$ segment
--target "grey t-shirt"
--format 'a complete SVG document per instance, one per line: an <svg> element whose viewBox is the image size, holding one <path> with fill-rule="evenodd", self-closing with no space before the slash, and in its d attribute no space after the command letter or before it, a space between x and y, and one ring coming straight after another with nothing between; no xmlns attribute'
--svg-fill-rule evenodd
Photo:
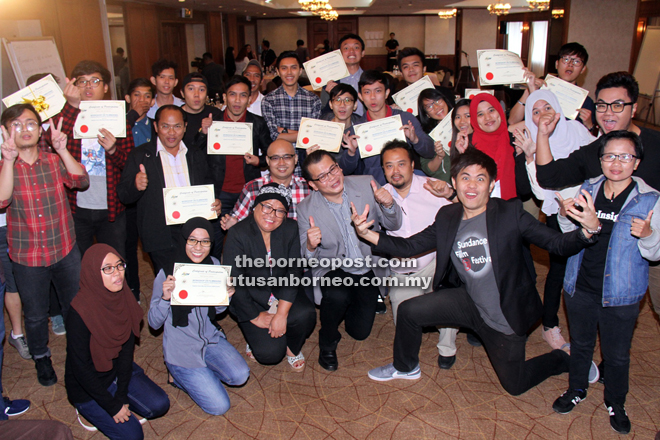
<svg viewBox="0 0 660 440"><path fill-rule="evenodd" d="M78 192L76 200L78 207L89 209L101 210L108 209L107 200L106 160L104 148L99 143L97 139L83 139L81 146L81 163L85 168L89 176L90 184L87 190Z"/></svg>
<svg viewBox="0 0 660 440"><path fill-rule="evenodd" d="M500 296L495 279L487 233L486 212L467 220L462 220L452 246L452 261L461 279L465 283L467 291L474 302L482 318L488 326L503 334L510 335L514 333L502 312L500 304Z"/></svg>

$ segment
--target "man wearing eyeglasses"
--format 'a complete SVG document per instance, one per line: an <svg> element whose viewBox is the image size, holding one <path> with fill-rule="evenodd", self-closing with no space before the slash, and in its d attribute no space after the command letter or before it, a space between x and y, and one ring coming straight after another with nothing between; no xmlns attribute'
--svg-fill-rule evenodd
<svg viewBox="0 0 660 440"><path fill-rule="evenodd" d="M298 160L295 149L289 141L277 140L270 144L267 151L266 160L268 167L267 175L252 180L245 184L230 214L224 215L221 221L222 228L226 230L247 217L254 207L254 202L261 188L269 183L274 182L284 186L291 191L292 201L289 205L288 218L297 220L297 205L310 194L310 189L305 179L294 175L294 170Z"/></svg>
<svg viewBox="0 0 660 440"><path fill-rule="evenodd" d="M339 41L339 47L344 61L350 76L334 81L329 81L322 91L321 98L323 109L322 114L325 115L331 114L332 110L328 105L330 98L330 93L337 84L348 84L358 93L358 84L363 71L360 65L361 60L365 53L365 46L364 42L360 36L355 34L345 34ZM364 105L359 101L357 101L357 108L354 112L360 116L364 116Z"/></svg>
<svg viewBox="0 0 660 440"><path fill-rule="evenodd" d="M80 160L88 172L90 181L89 188L83 191L77 190L68 192L78 245L82 255L95 241L113 246L121 255L125 255L126 227L125 205L121 204L117 196L117 186L129 152L134 148L133 137L116 138L109 130L101 129L95 139L74 139L73 129L80 112L79 107L81 101L96 101L103 100L109 88L111 79L110 72L98 63L94 61L85 60L78 63L73 69L70 80L63 91L67 101L61 113L63 120L62 131L67 137L67 148L76 160ZM126 133L132 133L132 126L127 122Z"/></svg>
<svg viewBox="0 0 660 440"><path fill-rule="evenodd" d="M351 223L351 205L361 213L368 212L368 221L374 221L373 229L378 232L382 227L388 230L398 230L402 223L402 212L390 193L375 182L372 176L345 176L329 151L317 150L308 155L303 164L303 172L313 192L298 206L298 224L303 258L318 259L321 264L311 268L312 277L320 281L314 288L315 303L320 304L319 363L325 370L334 371L338 368L336 350L341 337L338 327L345 320L345 331L356 340L364 340L369 336L374 322L380 285L372 282L377 275L367 261L379 259L372 256L370 246L363 241L359 240ZM333 259L341 259L341 267L333 268L321 263ZM384 276L384 269L377 273Z"/></svg>
<svg viewBox="0 0 660 440"><path fill-rule="evenodd" d="M156 275L161 269L169 267L174 263L176 245L181 235L181 225L166 225L163 188L183 187L213 183L208 174L206 149L189 147L182 141L186 128L186 116L184 110L175 105L166 105L159 108L155 116L154 127L157 137L149 142L134 149L129 155L118 186L118 194L121 201L126 204L137 203L137 213L138 229L144 250L150 255ZM221 211L221 201L216 199L209 209L219 215Z"/></svg>
<svg viewBox="0 0 660 440"><path fill-rule="evenodd" d="M656 190L660 190L660 132L643 127L638 127L631 121L636 112L639 89L638 83L632 75L626 72L613 72L600 79L596 88L596 119L601 130L606 133L618 130L625 130L638 134L644 147L645 157L633 175L639 177ZM537 180L542 187L552 189L578 185L590 178L596 177L602 174L598 152L600 144L599 139L577 150L564 159L554 160L549 146L548 135L542 133L540 125L547 125L551 132L559 118L558 114L553 118L540 119L536 155ZM649 291L656 313L660 315L660 266L652 264L649 269Z"/></svg>

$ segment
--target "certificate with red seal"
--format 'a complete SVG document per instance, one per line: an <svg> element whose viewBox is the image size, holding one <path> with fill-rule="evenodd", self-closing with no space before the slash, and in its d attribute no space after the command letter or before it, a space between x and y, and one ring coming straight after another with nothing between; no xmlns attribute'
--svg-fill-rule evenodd
<svg viewBox="0 0 660 440"><path fill-rule="evenodd" d="M207 154L224 155L244 155L253 151L253 124L241 122L214 121L208 131L207 142Z"/></svg>
<svg viewBox="0 0 660 440"><path fill-rule="evenodd" d="M73 131L74 139L94 139L100 134L99 130L103 128L109 131L117 138L126 138L126 101L100 100L97 101L81 101L79 106L80 112L75 122Z"/></svg>
<svg viewBox="0 0 660 440"><path fill-rule="evenodd" d="M213 307L229 305L229 299L227 291L227 283L230 276L231 266L196 264L174 263L173 275L175 279L175 287L170 300L172 306L206 306Z"/></svg>
<svg viewBox="0 0 660 440"><path fill-rule="evenodd" d="M429 89L434 89L434 86L429 76L423 76L422 78L398 92L392 96L394 101L401 110L411 113L416 117L418 114L418 97L422 90Z"/></svg>
<svg viewBox="0 0 660 440"><path fill-rule="evenodd" d="M465 89L464 98L466 99L470 99L470 100L475 98L475 96L481 93L487 93L493 95L494 95L494 90L490 89L486 90L467 88Z"/></svg>
<svg viewBox="0 0 660 440"><path fill-rule="evenodd" d="M428 135L436 142L441 142L444 151L448 156L451 146L451 142L453 131L453 124L452 126L453 118L453 109L436 126Z"/></svg>
<svg viewBox="0 0 660 440"><path fill-rule="evenodd" d="M164 188L163 191L165 215L167 225L183 224L192 217L202 217L209 220L217 218L217 214L211 207L215 200L214 185L197 185L195 186Z"/></svg>
<svg viewBox="0 0 660 440"><path fill-rule="evenodd" d="M480 85L501 85L525 83L524 74L524 65L520 57L515 53L510 51L499 49L491 50L478 50L477 53Z"/></svg>
<svg viewBox="0 0 660 440"><path fill-rule="evenodd" d="M355 134L358 136L357 141L361 159L380 154L385 143L392 140L400 140L407 143L404 131L402 129L402 123L400 115L395 115L390 117L384 118L354 126Z"/></svg>
<svg viewBox="0 0 660 440"><path fill-rule="evenodd" d="M320 149L335 153L339 152L345 127L343 123L307 118L303 117L298 131L298 135L296 143L296 148L306 149L315 145L319 145Z"/></svg>
<svg viewBox="0 0 660 440"><path fill-rule="evenodd" d="M312 86L315 90L319 90L330 81L337 81L350 75L340 50L339 49L317 57L309 61L303 63L304 68L308 78Z"/></svg>

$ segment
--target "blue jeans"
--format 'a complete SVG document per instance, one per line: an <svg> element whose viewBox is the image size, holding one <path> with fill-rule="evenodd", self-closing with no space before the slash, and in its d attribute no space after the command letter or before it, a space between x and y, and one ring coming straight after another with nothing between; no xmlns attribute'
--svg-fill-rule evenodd
<svg viewBox="0 0 660 440"><path fill-rule="evenodd" d="M248 380L250 372L248 365L243 358L231 344L222 337L217 344L208 345L204 359L207 364L207 368L187 368L171 364L166 362L167 367L174 380L175 385L184 390L200 407L205 412L212 415L222 415L230 409L230 400L227 392L223 386L223 382L232 386L242 385Z"/></svg>
<svg viewBox="0 0 660 440"><path fill-rule="evenodd" d="M5 405L4 400L2 397L3 390L2 387L2 374L3 350L5 333L4 314L4 303L5 285L4 281L0 279L0 421L9 419L5 413Z"/></svg>
<svg viewBox="0 0 660 440"><path fill-rule="evenodd" d="M145 375L142 368L133 362L133 372L128 388L129 409L133 412L148 419L160 417L168 411L170 404L167 394L157 385ZM74 405L78 412L83 416L108 438L121 440L144 439L142 427L137 418L133 414L125 423L116 423L113 418L114 415L109 415L94 399L84 403L78 403ZM117 389L115 381L107 390L114 395Z"/></svg>
<svg viewBox="0 0 660 440"><path fill-rule="evenodd" d="M31 356L35 359L50 356L48 327L50 288L51 281L57 292L61 307L62 313L65 317L71 302L79 290L79 283L81 264L81 256L78 246L74 244L72 250L61 260L49 266L43 266L31 267L16 263L12 265L23 308L25 319L25 332Z"/></svg>

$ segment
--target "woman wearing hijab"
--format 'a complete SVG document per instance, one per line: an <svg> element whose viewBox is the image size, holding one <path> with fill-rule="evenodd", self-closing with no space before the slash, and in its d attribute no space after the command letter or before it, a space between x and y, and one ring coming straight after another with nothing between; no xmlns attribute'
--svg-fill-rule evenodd
<svg viewBox="0 0 660 440"><path fill-rule="evenodd" d="M558 215L560 207L556 200L555 191L542 189L536 179L535 153L539 122L543 116L553 118L559 113L559 119L549 138L550 150L555 160L565 158L580 147L589 144L595 140L583 124L577 121L566 119L554 93L548 90L538 90L530 94L525 105L525 126L527 134L517 129L513 131L516 138L515 144L524 151L526 158L526 166L532 190L537 198L543 202L541 210L546 214L546 224L551 228L561 232L558 221ZM560 305L562 288L566 266L567 258L556 255L550 253L550 265L544 288L543 339L554 349L561 349L566 343L559 327L558 312ZM579 185L559 191L562 197L566 199L573 196L579 190Z"/></svg>
<svg viewBox="0 0 660 440"><path fill-rule="evenodd" d="M143 439L142 425L132 412L149 419L164 415L169 408L169 400L165 392L145 375L143 369L133 362L135 339L139 334L143 312L124 280L126 264L115 249L105 244L94 244L85 254L82 260L79 292L73 300L66 318L67 338L67 350L65 383L68 399L78 412L97 428L84 427L90 430L98 430L111 439Z"/></svg>
<svg viewBox="0 0 660 440"><path fill-rule="evenodd" d="M172 275L172 268L168 268L167 277L164 270L160 271L154 281L154 286L148 318L150 326L156 330L164 326L163 350L166 366L173 379L170 384L185 391L200 407L204 412L214 415L222 415L230 409L230 399L222 383L234 386L242 385L249 379L250 370L245 361L231 344L227 341L225 336L213 323L217 313L223 312L227 307L211 307L171 306L170 301L177 280ZM213 241L213 227L208 220L197 217L189 220L183 225L178 245L176 262L190 264L221 264L215 257L209 256ZM233 295L233 289L228 287L228 295Z"/></svg>
<svg viewBox="0 0 660 440"><path fill-rule="evenodd" d="M420 94L418 98L418 118L426 134L429 134L437 125L441 121L452 111L453 105L453 100L448 99L444 94L435 89L425 89ZM451 145L444 146L439 140L434 142L435 156L431 159L420 157L421 167L425 174L429 176L446 182L450 182L450 156L445 154L445 147L449 148Z"/></svg>
<svg viewBox="0 0 660 440"><path fill-rule="evenodd" d="M291 202L291 193L285 186L271 183L262 187L255 200L253 214L230 229L225 247L224 257L227 264L233 264L232 276L248 280L237 287L229 310L237 317L239 326L248 344L247 356L263 364L278 364L285 355L293 371L302 372L305 367L305 359L301 349L315 326L316 314L314 306L306 295L300 283L284 282L284 279L301 281L302 267L296 264L300 259L300 243L297 222L287 218L288 209ZM271 263L252 267L235 263L245 258L250 262L258 259ZM265 280L265 286L253 281Z"/></svg>

